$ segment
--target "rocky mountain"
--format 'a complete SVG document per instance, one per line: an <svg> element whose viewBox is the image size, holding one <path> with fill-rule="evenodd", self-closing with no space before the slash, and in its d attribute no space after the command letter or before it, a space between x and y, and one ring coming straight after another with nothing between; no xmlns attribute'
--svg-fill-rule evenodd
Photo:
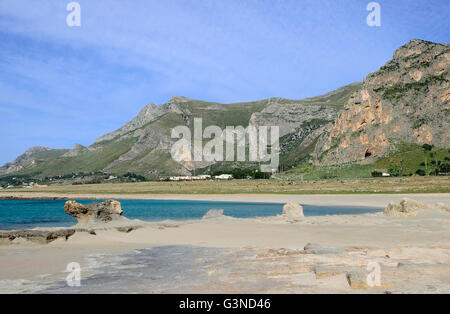
<svg viewBox="0 0 450 314"><path fill-rule="evenodd" d="M398 143L414 143L419 145L428 144L444 148L450 147L450 87L449 83L450 75L450 45L433 43L420 40L413 40L396 51L393 58L384 66L380 70L370 74L365 79L361 89L352 96L332 127L322 137L315 149L315 156L317 164L337 164L355 161L371 162L376 158L396 149Z"/></svg>
<svg viewBox="0 0 450 314"><path fill-rule="evenodd" d="M434 145L440 147L450 147L449 121L450 93L449 83L450 49L449 44L436 44L419 40L413 40L396 51L393 59L379 70L368 75L362 83L355 83L318 97L295 100L274 98L252 102L227 104L201 101L179 96L172 97L167 103L156 105L151 103L144 107L134 119L115 131L100 137L89 148L76 144L72 150L55 150L40 147L31 149L11 163L0 168L0 175L20 174L35 177L50 177L81 173L104 172L110 174L134 173L154 178L177 174L190 174L196 169L212 165L207 163L189 164L180 164L172 160L170 152L175 140L171 138L171 129L184 124L192 130L194 118L203 118L203 126L216 125L223 129L227 126L280 126L280 159L282 167L290 167L306 162L322 165L346 163L352 161L369 162L395 149L399 142ZM252 167L250 163L222 163L213 165L225 169L229 167Z"/></svg>
<svg viewBox="0 0 450 314"><path fill-rule="evenodd" d="M280 125L280 134L283 138L284 147L288 147L284 153L288 154L293 143L302 142L306 139L311 143L321 134L324 127L336 119L339 112L352 93L360 87L360 83L355 83L322 96L300 100L291 100L280 98L273 98L254 102L225 104L200 101L178 96L173 97L166 103L159 105L151 103L144 107L135 118L122 127L97 139L89 148L76 144L72 150L58 150L44 149L48 152L54 152L54 158L46 158L31 152L26 153L27 158L20 158L10 164L5 165L0 172L4 174L17 173L45 177L102 171L113 174L136 173L151 177L157 177L178 174L190 174L194 167L198 169L210 165L209 163L181 164L173 161L170 153L172 146L176 140L171 138L171 129L183 124L193 129L193 118L202 118L204 127L215 124L223 129L227 126L270 125ZM305 130L302 126L308 126Z"/></svg>
<svg viewBox="0 0 450 314"><path fill-rule="evenodd" d="M0 168L0 174L8 174L18 172L26 169L33 168L36 164L36 160L48 160L62 156L68 152L68 149L53 149L48 147L36 146L30 148L21 155L15 159L12 163L7 163Z"/></svg>

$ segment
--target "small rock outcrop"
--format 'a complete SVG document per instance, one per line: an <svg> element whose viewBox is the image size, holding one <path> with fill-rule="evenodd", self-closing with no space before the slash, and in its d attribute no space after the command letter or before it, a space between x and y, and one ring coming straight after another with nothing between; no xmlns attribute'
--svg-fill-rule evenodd
<svg viewBox="0 0 450 314"><path fill-rule="evenodd" d="M82 145L80 144L75 144L72 150L70 150L61 157L74 157L79 155L83 153L88 151L88 149Z"/></svg>
<svg viewBox="0 0 450 314"><path fill-rule="evenodd" d="M303 207L300 205L296 203L287 203L285 206L284 204L282 216L286 218L287 220L292 221L296 221L300 220L304 218Z"/></svg>
<svg viewBox="0 0 450 314"><path fill-rule="evenodd" d="M117 227L116 230L123 233L129 233L140 228L139 226L130 226L128 227Z"/></svg>
<svg viewBox="0 0 450 314"><path fill-rule="evenodd" d="M321 265L316 265L314 268L314 272L317 280L318 279L322 279L337 276L342 274L346 274L345 270L341 267L337 266Z"/></svg>
<svg viewBox="0 0 450 314"><path fill-rule="evenodd" d="M203 219L207 219L220 218L224 217L224 210L222 209L211 209L201 218Z"/></svg>
<svg viewBox="0 0 450 314"><path fill-rule="evenodd" d="M319 244L315 243L309 243L304 247L303 254L328 255L326 254L340 254L342 253L346 250L342 248L325 247Z"/></svg>
<svg viewBox="0 0 450 314"><path fill-rule="evenodd" d="M436 204L436 208L443 211L448 212L450 212L450 206L447 205L443 203L439 202L437 203Z"/></svg>
<svg viewBox="0 0 450 314"><path fill-rule="evenodd" d="M368 285L367 280L367 275L362 271L351 271L346 273L346 275L349 286L353 289L361 289L366 290L371 288L373 288Z"/></svg>
<svg viewBox="0 0 450 314"><path fill-rule="evenodd" d="M46 244L54 241L58 239L58 238L62 238L66 240L70 237L75 234L76 231L73 229L63 229L59 230L51 231L27 230L23 230L9 231L0 232L0 244L6 244L13 243L13 241L18 239L22 239L36 243L41 244Z"/></svg>
<svg viewBox="0 0 450 314"><path fill-rule="evenodd" d="M100 203L95 202L85 205L80 204L75 201L67 201L64 207L64 211L65 213L74 217L78 220L78 226L93 225L110 222L115 220L124 219L124 217L121 217L123 213L120 202L113 200L108 200Z"/></svg>
<svg viewBox="0 0 450 314"><path fill-rule="evenodd" d="M408 198L404 198L400 203L390 202L384 211L384 215L391 217L413 217L417 216L420 211L430 209L430 206L414 200Z"/></svg>

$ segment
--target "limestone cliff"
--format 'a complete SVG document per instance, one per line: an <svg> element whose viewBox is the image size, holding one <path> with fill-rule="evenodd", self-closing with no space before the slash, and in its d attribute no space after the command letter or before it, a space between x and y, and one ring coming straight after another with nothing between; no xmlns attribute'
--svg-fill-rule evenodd
<svg viewBox="0 0 450 314"><path fill-rule="evenodd" d="M369 161L394 149L399 142L415 143L420 145L429 144L445 148L450 147L450 88L449 84L450 56L450 45L433 43L420 40L413 40L395 51L394 58L379 70L368 75L364 81L361 89L351 97L332 127L322 137L316 147L315 153L316 163L323 164L336 164L353 161Z"/></svg>

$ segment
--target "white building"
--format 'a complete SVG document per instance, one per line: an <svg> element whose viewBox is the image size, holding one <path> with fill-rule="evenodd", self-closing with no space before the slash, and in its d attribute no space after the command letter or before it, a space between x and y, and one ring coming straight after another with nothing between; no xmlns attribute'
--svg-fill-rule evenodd
<svg viewBox="0 0 450 314"><path fill-rule="evenodd" d="M172 181L187 181L192 180L192 177L188 176L173 176L175 177L170 177L169 180Z"/></svg>
<svg viewBox="0 0 450 314"><path fill-rule="evenodd" d="M192 181L207 180L211 179L211 176L209 175L200 175L198 176L173 176L168 179L171 181Z"/></svg>
<svg viewBox="0 0 450 314"><path fill-rule="evenodd" d="M218 180L231 180L233 179L233 175L229 174L222 174L218 176L215 176L215 179Z"/></svg>

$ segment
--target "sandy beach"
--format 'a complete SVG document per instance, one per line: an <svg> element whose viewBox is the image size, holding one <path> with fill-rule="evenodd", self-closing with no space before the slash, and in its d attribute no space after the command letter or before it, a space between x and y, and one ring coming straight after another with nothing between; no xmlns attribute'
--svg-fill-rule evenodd
<svg viewBox="0 0 450 314"><path fill-rule="evenodd" d="M100 292L90 276L102 274L107 266L117 271L117 277L143 265L131 265L123 261L137 259L128 254L152 254L147 249L163 250L161 254L181 254L175 259L165 260L164 271L176 266L184 280L167 280L154 286L140 277L127 282L101 285L105 292L184 293L378 293L450 293L450 212L434 208L421 211L416 217L400 218L387 217L381 213L372 214L306 217L296 222L288 221L281 216L261 218L243 219L224 217L213 219L177 222L173 221L142 223L141 227L128 233L120 232L115 229L95 230L95 235L88 232L77 232L66 240L60 239L45 245L32 243L19 238L6 245L0 245L0 293L45 291L52 292ZM149 196L144 198L258 202L297 203L314 205L367 206L384 208L388 202L401 200L405 195L190 195L166 195ZM78 288L69 288L64 285L66 265L72 262L80 263L82 270L82 286ZM413 199L432 206L438 202L450 205L450 194L407 195ZM366 278L370 272L367 268L372 263L379 265L381 274L381 285L369 287ZM90 195L70 195L71 198L86 198ZM111 198L115 195L94 196L100 199ZM197 272L194 277L188 277L191 269ZM121 261L105 263L113 257ZM58 197L55 195L39 195L39 197ZM141 284L129 284L140 280Z"/></svg>
<svg viewBox="0 0 450 314"><path fill-rule="evenodd" d="M323 206L331 205L334 206L352 206L385 207L391 201L399 201L405 197L409 197L428 204L433 204L437 202L450 203L450 193L422 194L363 194L359 195L351 194L298 195L292 194L138 194L92 193L70 193L30 192L0 192L0 198L7 199L80 199L92 200L113 199L143 199L166 200L190 200L197 201L248 202L281 203L295 202L310 205Z"/></svg>

